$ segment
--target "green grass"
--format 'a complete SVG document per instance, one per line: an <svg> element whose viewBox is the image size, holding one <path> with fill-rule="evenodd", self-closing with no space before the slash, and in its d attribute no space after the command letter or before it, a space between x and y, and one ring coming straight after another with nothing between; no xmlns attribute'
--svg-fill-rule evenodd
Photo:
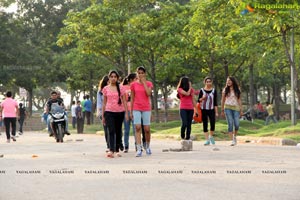
<svg viewBox="0 0 300 200"><path fill-rule="evenodd" d="M260 120L255 120L254 123L247 121L241 121L240 126L239 135L245 136L264 137L271 137L286 138L294 140L297 142L300 142L300 125L292 126L290 121L282 121L276 124L271 123L267 126L264 125L264 121ZM176 139L180 140L180 131L181 121L171 121L166 123L162 122L160 123L151 123L151 134L156 138L167 139L165 138ZM218 120L216 124L215 137L216 140L229 140L227 133L227 124L225 120ZM98 133L103 135L103 130L102 125L98 124L95 124L88 126L85 125L84 130L85 133L93 134ZM196 136L196 140L204 140L202 124L192 124L192 135ZM72 133L76 133L76 130L72 130L70 126L69 131L70 129ZM300 122L298 120L298 125Z"/></svg>

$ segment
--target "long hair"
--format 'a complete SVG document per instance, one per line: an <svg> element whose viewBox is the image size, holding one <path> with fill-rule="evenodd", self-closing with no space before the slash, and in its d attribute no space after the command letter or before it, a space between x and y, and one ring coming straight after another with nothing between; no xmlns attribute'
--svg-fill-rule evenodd
<svg viewBox="0 0 300 200"><path fill-rule="evenodd" d="M234 90L235 95L239 100L241 93L237 80L234 78L236 77L230 76L227 77L232 81L232 85ZM225 96L227 96L230 92L230 88L231 87L227 86L227 82L226 80L225 92Z"/></svg>
<svg viewBox="0 0 300 200"><path fill-rule="evenodd" d="M108 75L109 78L112 74L115 74L117 77L116 85L118 93L118 98L119 96L118 101L119 106L121 103L122 105L121 98L121 93L119 84L119 80L118 82L120 76L119 75L117 71L115 70L111 70Z"/></svg>
<svg viewBox="0 0 300 200"><path fill-rule="evenodd" d="M136 73L132 73L130 74L125 78L124 79L122 83L122 85L127 85L133 80L136 78Z"/></svg>
<svg viewBox="0 0 300 200"><path fill-rule="evenodd" d="M109 77L106 75L104 76L103 77L100 81L98 87L99 91L102 91L103 88L108 85Z"/></svg>
<svg viewBox="0 0 300 200"><path fill-rule="evenodd" d="M181 78L178 84L177 89L177 91L180 87L181 88L185 91L187 92L190 88L189 89L190 85L189 82L190 82L188 77L185 76ZM177 94L177 98L180 98L180 96L181 95Z"/></svg>

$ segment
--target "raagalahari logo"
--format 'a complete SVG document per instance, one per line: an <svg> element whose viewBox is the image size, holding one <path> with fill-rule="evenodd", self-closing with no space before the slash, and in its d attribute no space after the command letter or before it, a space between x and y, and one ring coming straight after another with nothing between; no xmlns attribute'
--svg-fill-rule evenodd
<svg viewBox="0 0 300 200"><path fill-rule="evenodd" d="M300 5L297 3L290 4L282 3L269 4L261 3L250 3L248 4L244 3L244 8L241 12L242 15L244 15L250 12L254 12L256 8L257 9L262 9L266 10L270 13L274 14L278 12L279 11L296 10L300 10Z"/></svg>

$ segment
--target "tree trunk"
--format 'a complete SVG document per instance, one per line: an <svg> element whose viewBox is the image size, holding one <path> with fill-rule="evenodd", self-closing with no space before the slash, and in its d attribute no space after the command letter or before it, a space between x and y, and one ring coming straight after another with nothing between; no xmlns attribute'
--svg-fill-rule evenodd
<svg viewBox="0 0 300 200"><path fill-rule="evenodd" d="M152 103L154 108L155 116L155 122L158 123L159 123L159 115L157 103L158 96L158 92L157 85L155 79L156 81L156 66L153 52L152 51L151 58L151 75L153 86L153 96Z"/></svg>
<svg viewBox="0 0 300 200"><path fill-rule="evenodd" d="M250 98L249 97L250 105L250 114L252 119L254 119L254 109L255 99L253 99L257 96L254 95L255 90L254 92L254 79L253 64L252 62L249 66L249 90L250 96L249 94Z"/></svg>
<svg viewBox="0 0 300 200"><path fill-rule="evenodd" d="M93 70L90 70L90 76L89 85L89 89L90 99L92 103L91 116L90 115L91 119L91 124L95 123L94 122L94 108L93 110L94 106L94 102L93 87L93 81L92 83L93 77Z"/></svg>
<svg viewBox="0 0 300 200"><path fill-rule="evenodd" d="M280 88L278 83L276 81L273 86L273 92L275 104L274 111L277 119L279 119L279 115L280 113L279 114L280 109L279 111L280 103ZM274 80L278 79L276 77L276 73L274 76Z"/></svg>
<svg viewBox="0 0 300 200"><path fill-rule="evenodd" d="M28 100L28 105L29 111L29 115L32 116L32 107L33 103L32 105L33 99L33 90L34 89L30 88L28 90L28 98L27 96Z"/></svg>

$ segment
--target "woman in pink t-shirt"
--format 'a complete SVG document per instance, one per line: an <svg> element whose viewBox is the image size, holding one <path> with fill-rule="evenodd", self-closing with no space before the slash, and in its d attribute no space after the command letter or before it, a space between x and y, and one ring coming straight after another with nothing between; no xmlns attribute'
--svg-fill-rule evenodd
<svg viewBox="0 0 300 200"><path fill-rule="evenodd" d="M195 92L193 88L191 87L191 83L188 77L182 77L179 82L177 88L178 95L177 96L180 100L180 116L182 121L181 130L181 139L189 140L190 139L192 120L193 120L194 108L196 108L196 102L194 98L194 94Z"/></svg>
<svg viewBox="0 0 300 200"><path fill-rule="evenodd" d="M145 68L141 66L137 68L137 70L138 80L132 83L130 87L131 91L131 118L133 118L135 126L136 138L136 142L137 152L136 157L140 157L142 156L141 133L141 124L143 124L143 127L145 132L146 142L145 146L147 155L151 155L152 153L150 147L150 140L151 136L150 133L150 129L151 109L150 98L152 91L153 86L152 82L146 80L146 72Z"/></svg>
<svg viewBox="0 0 300 200"><path fill-rule="evenodd" d="M122 125L125 115L126 119L124 120L128 120L128 116L127 111L128 113L127 105L125 97L125 92L124 88L120 86L118 82L119 76L117 72L113 70L108 73L109 79L109 85L105 86L102 91L104 97L102 107L102 122L107 125L109 132L109 151L106 156L113 158L115 152L117 157L121 157L121 154L119 152L122 133Z"/></svg>
<svg viewBox="0 0 300 200"><path fill-rule="evenodd" d="M131 109L131 105L130 98L131 94L130 85L132 82L136 80L136 73L131 73L123 80L122 85L124 87L125 91L125 95L127 103L128 111L128 117L130 117ZM133 122L133 120L129 119L127 122L125 119L124 124L124 142L125 148L124 153L127 153L129 149L129 141L130 125L132 122L132 127L134 137L135 135L135 130Z"/></svg>

